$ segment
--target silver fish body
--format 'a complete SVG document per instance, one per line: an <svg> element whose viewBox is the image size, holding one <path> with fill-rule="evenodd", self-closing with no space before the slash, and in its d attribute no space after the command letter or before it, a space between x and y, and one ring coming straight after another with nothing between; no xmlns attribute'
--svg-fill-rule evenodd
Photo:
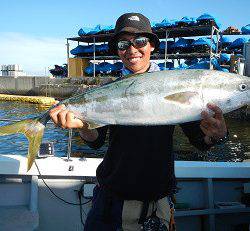
<svg viewBox="0 0 250 231"><path fill-rule="evenodd" d="M219 106L224 113L229 112L242 106L250 103L250 78L244 76L216 71L208 70L179 70L175 71L165 71L141 74L135 75L88 91L60 102L60 104L65 104L67 109L74 112L77 117L87 122L90 129L110 124L131 125L153 125L174 124L197 120L199 120L203 110L207 110L207 103L213 103ZM35 159L40 147L46 123L50 120L49 111L40 117L25 120L5 126L0 127L0 136L17 133L21 133L25 135L29 141L29 146L27 162L27 170L30 169Z"/></svg>
<svg viewBox="0 0 250 231"><path fill-rule="evenodd" d="M250 93L250 78L245 76L211 70L174 70L172 71L163 71L136 75L89 91L81 95L72 98L62 103L66 104L68 110L72 111L81 119L100 126L110 124L133 125L150 125L173 124L181 123L200 119L201 111L207 110L207 103L213 103L217 105L222 109L223 113L229 112L249 103Z"/></svg>

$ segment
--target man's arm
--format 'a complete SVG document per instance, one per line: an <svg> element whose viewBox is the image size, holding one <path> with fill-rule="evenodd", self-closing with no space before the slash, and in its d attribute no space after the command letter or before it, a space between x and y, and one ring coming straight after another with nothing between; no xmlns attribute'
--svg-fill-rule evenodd
<svg viewBox="0 0 250 231"><path fill-rule="evenodd" d="M217 106L213 104L208 104L208 108L214 112L213 116L209 115L207 112L203 111L201 115L202 115L202 120L200 121L191 122L182 124L181 126L185 134L189 139L190 143L200 150L207 150L211 147L218 142L219 143L225 137L229 134L228 133L226 125L221 109Z"/></svg>
<svg viewBox="0 0 250 231"><path fill-rule="evenodd" d="M70 112L71 111L66 110L64 105L60 105L50 110L50 116L52 120L56 125L61 127L65 129L71 129L73 128L78 129L80 137L92 148L98 149L100 147L104 144L107 130L107 128L93 129L88 129L88 125L86 122L79 119L74 116L74 113Z"/></svg>

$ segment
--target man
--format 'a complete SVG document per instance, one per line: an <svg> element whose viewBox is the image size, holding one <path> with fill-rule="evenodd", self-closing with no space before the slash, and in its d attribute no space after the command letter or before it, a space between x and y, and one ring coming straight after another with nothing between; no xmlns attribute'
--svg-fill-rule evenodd
<svg viewBox="0 0 250 231"><path fill-rule="evenodd" d="M173 230L173 220L170 212L172 207L171 196L175 193L176 183L174 172L174 159L172 151L172 142L174 129L174 125L154 126L107 126L94 130L88 130L85 122L74 117L73 113L68 111L61 105L51 110L50 114L53 121L58 124L63 128L78 128L80 136L86 141L89 146L96 149L102 146L104 143L107 131L109 128L109 146L103 161L97 169L97 178L99 185L94 189L93 205L88 215L85 226L85 231L104 231L129 230L133 231L140 230L142 226L145 230ZM152 32L149 20L141 14L137 13L128 13L119 17L116 23L114 35L109 43L110 50L118 55L121 59L124 65L122 73L125 78L127 74L135 74L155 71L159 71L158 65L150 61L151 52L158 48L159 44L159 38ZM202 112L202 121L183 124L181 126L183 130L193 145L202 150L208 150L214 143L223 141L227 134L227 128L221 111L216 105L208 105L209 108L214 111L214 117L209 116L207 112Z"/></svg>

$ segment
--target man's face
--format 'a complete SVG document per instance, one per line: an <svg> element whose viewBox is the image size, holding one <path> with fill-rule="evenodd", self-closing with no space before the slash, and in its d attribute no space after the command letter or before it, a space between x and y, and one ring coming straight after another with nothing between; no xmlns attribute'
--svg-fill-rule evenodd
<svg viewBox="0 0 250 231"><path fill-rule="evenodd" d="M118 54L122 61L125 67L130 70L134 73L142 73L146 72L149 67L150 63L150 55L151 53L154 49L154 45L149 42L147 42L146 46L140 48L136 48L132 45L130 46L125 50L119 50L118 48ZM126 40L128 41L132 41L139 36L137 35L138 36L128 34L124 34L119 37L118 41Z"/></svg>

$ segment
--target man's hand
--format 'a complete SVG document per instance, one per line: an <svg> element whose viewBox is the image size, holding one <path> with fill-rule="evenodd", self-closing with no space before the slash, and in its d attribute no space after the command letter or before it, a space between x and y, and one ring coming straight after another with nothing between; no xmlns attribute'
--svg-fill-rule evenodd
<svg viewBox="0 0 250 231"><path fill-rule="evenodd" d="M68 110L66 110L65 105L62 104L52 109L51 109L49 114L51 118L56 125L61 127L65 129L77 128L82 129L87 128L87 124L75 117L74 113L73 113Z"/></svg>
<svg viewBox="0 0 250 231"><path fill-rule="evenodd" d="M221 138L225 137L227 133L227 129L224 117L223 118L223 114L220 108L217 106L213 104L208 104L207 107L214 112L214 115L213 116L209 115L210 114L205 111L204 110L201 114L202 118L200 125L201 130L203 131L206 136L204 138L206 143L208 144L212 144L211 139L212 137L214 140L218 140Z"/></svg>
<svg viewBox="0 0 250 231"><path fill-rule="evenodd" d="M49 114L51 118L56 125L65 129L71 129L75 128L79 129L79 133L82 138L86 141L88 141L92 142L96 140L98 136L98 133L96 129L90 130L88 128L88 124L85 122L75 117L74 113L68 110L66 110L65 105L61 104L63 105L59 105L54 108L50 110Z"/></svg>

